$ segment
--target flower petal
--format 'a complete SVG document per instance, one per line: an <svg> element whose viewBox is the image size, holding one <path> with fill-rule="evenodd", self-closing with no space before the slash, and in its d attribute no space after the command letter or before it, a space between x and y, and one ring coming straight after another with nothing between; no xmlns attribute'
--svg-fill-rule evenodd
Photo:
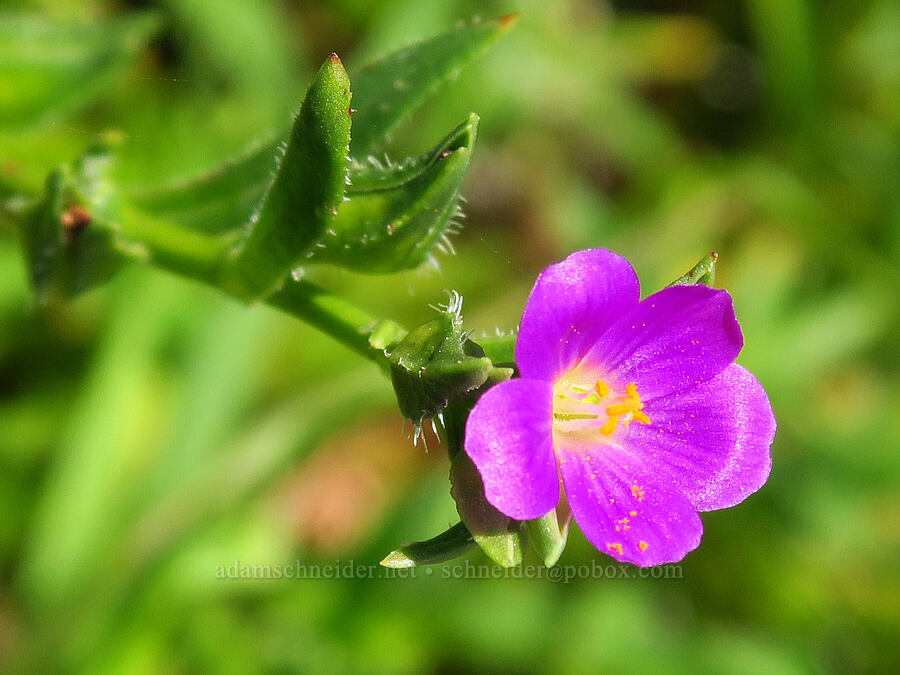
<svg viewBox="0 0 900 675"><path fill-rule="evenodd" d="M686 496L697 510L704 511L726 508L737 504L761 487L768 477L771 466L770 446L774 436L776 423L766 393L753 375L737 364L732 364L709 382L673 395L655 399L647 403L644 411L652 420L651 424L631 424L621 437L621 443L640 456L659 473L668 477L669 483Z"/></svg>
<svg viewBox="0 0 900 675"><path fill-rule="evenodd" d="M612 445L599 445L592 447L557 447L560 468L567 499L576 521L588 540L601 551L619 560L643 567L678 561L699 545L702 533L702 524L696 511L685 497L656 479L641 460Z"/></svg>
<svg viewBox="0 0 900 675"><path fill-rule="evenodd" d="M645 299L632 311L618 320L600 339L583 361L582 367L597 371L615 381L620 386L635 381L643 401L683 390L710 380L732 363L742 347L743 340L730 295L725 291L712 289L702 285L668 287Z"/></svg>
<svg viewBox="0 0 900 675"><path fill-rule="evenodd" d="M552 385L541 380L515 379L496 385L481 396L469 416L466 426L465 450L475 464L483 480L487 501L504 514L516 520L528 520L540 517L555 507L559 500L559 481L552 445Z"/></svg>
<svg viewBox="0 0 900 675"><path fill-rule="evenodd" d="M628 261L606 249L591 249L574 253L563 261L544 270L538 278L527 302L521 322L516 347L516 362L522 377L553 381L580 361L611 324L623 314L637 305L639 298L639 284L636 274Z"/></svg>

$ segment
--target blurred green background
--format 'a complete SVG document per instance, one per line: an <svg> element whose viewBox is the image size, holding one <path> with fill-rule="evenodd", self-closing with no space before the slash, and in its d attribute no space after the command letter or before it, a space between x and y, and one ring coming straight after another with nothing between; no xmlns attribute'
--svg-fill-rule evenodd
<svg viewBox="0 0 900 675"><path fill-rule="evenodd" d="M33 307L18 239L8 226L0 235L0 670L104 672L704 672L727 673L890 672L900 659L900 392L898 388L898 294L900 271L900 5L890 0L807 0L559 2L170 0L2 2L0 8L38 12L28 35L40 35L44 20L75 20L84 34L51 39L54 49L29 56L72 66L48 115L9 120L0 133L0 196L38 190L48 170L75 157L106 128L127 135L119 179L135 189L178 182L231 157L255 138L284 124L325 55L336 50L352 72L367 59L470 18L525 11L517 28L401 128L390 156L421 153L472 110L483 116L478 146L466 187L468 223L440 270L374 278L321 269L314 276L374 312L416 326L451 287L465 295L466 325L477 332L514 327L536 273L575 249L605 245L631 258L648 293L678 276L710 249L720 252L718 283L733 294L747 344L740 359L767 387L779 421L771 480L736 509L706 515L703 544L683 561L680 580L451 580L441 570L407 579L231 580L216 578L219 565L353 562L372 566L400 542L429 537L456 521L443 452L412 447L385 378L362 359L304 325L265 307L246 308L208 289L150 269L130 268L109 284L63 306ZM138 27L124 39L104 22L148 8L160 21L156 33ZM0 44L0 107L15 94L2 81L9 54L39 44L7 32ZM609 562L574 532L561 565Z"/></svg>

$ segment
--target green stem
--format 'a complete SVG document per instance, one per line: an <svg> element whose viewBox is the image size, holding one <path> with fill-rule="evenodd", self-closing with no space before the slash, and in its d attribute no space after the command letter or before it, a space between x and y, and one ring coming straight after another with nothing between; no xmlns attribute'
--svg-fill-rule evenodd
<svg viewBox="0 0 900 675"><path fill-rule="evenodd" d="M134 208L129 205L124 205L120 226L122 234L129 240L149 251L152 263L175 273L215 285L220 263L233 243L231 237L213 236L189 230Z"/></svg>
<svg viewBox="0 0 900 675"><path fill-rule="evenodd" d="M207 235L189 230L126 205L121 227L123 234L138 245L145 247L149 253L151 263L161 268L204 282L224 292L230 291L219 284L221 264L233 243L233 238ZM369 344L373 330L390 328L392 336L406 332L394 322L379 320L352 304L309 282L289 279L280 288L265 299L266 303L300 319L340 342L354 351L386 368L388 363L382 347Z"/></svg>
<svg viewBox="0 0 900 675"><path fill-rule="evenodd" d="M387 358L382 350L374 347L370 344L369 336L380 323L376 318L343 299L309 282L288 280L282 287L265 300L268 304L299 318L340 342L365 357L370 359L383 366L387 366Z"/></svg>

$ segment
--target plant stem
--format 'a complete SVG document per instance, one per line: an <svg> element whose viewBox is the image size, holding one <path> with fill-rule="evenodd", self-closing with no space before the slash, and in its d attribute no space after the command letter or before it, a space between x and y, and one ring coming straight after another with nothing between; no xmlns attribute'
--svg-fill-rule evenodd
<svg viewBox="0 0 900 675"><path fill-rule="evenodd" d="M191 231L128 206L123 218L122 233L149 251L151 263L166 270L201 281L236 297L234 293L220 284L219 272L222 262L233 242L229 237L216 237ZM370 345L369 338L375 328L385 327L386 321L379 320L347 301L309 282L287 279L282 287L263 300L268 304L304 321L340 342L354 351L386 368L388 364L383 349ZM388 322L395 332L406 332L392 322Z"/></svg>
<svg viewBox="0 0 900 675"><path fill-rule="evenodd" d="M360 354L382 365L388 365L383 350L374 348L369 341L369 337L375 327L379 324L379 320L345 300L309 282L288 280L282 287L266 299L267 304L282 310L306 322Z"/></svg>
<svg viewBox="0 0 900 675"><path fill-rule="evenodd" d="M215 285L219 266L232 243L231 238L209 235L189 230L127 205L122 208L121 232L129 240L149 251L152 263L175 273Z"/></svg>

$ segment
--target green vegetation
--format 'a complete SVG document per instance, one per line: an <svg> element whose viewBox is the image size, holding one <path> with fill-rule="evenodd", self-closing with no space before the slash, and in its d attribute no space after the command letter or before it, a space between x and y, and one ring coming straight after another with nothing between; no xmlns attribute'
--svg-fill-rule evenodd
<svg viewBox="0 0 900 675"><path fill-rule="evenodd" d="M404 672L482 670L565 672L889 672L900 658L900 514L895 493L900 475L900 311L900 52L900 11L891 0L748 0L744 3L387 1L277 2L8 0L0 10L0 536L0 670L151 673L171 671ZM312 312L334 300L315 290L324 287L371 313L413 328L431 319L451 286L465 298L465 326L477 336L514 328L536 273L576 249L605 245L634 261L646 293L670 283L709 251L717 250L716 284L732 292L747 344L739 360L765 384L779 421L771 480L759 493L729 512L706 514L703 545L663 578L626 579L573 528L554 584L536 554L525 553L524 568L543 578L520 578L491 563L459 529L447 532L467 557L430 568L387 570L377 563L405 541L426 540L460 519L448 489L448 457L429 435L429 451L413 446L384 372L354 351L273 308L245 305L209 287L143 264L149 254L129 243L155 234L159 266L212 279L265 191L274 155L318 70L335 50L349 74L352 97L350 186L353 236L315 254L326 265L304 267L303 295L272 298L273 305ZM123 225L79 242L81 260L100 260L86 278L42 227L41 213L61 214L64 194L98 205L101 223ZM402 62L366 62L469 20L521 11L517 27L485 49L512 21L482 22L464 45L459 32L444 35L430 98L412 95L424 59L414 46ZM396 260L368 238L366 248L343 248L393 221L421 234L428 208L442 216L427 251L412 245ZM454 225L461 182L466 221L435 268L415 270ZM246 298L273 281L241 278L231 291ZM20 238L13 224L34 205L35 226ZM508 340L483 345L496 364L508 357ZM400 338L397 326L383 323L366 340ZM357 274L362 261L379 261L381 276ZM297 257L286 255L277 274L288 274ZM36 304L32 280L48 303Z"/></svg>

